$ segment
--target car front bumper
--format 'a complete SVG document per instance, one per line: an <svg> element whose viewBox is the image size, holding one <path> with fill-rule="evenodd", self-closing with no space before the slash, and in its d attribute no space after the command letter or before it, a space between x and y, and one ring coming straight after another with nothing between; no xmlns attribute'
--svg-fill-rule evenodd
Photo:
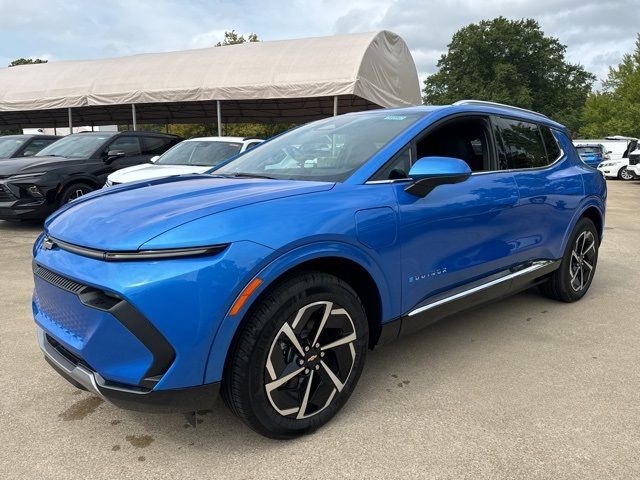
<svg viewBox="0 0 640 480"><path fill-rule="evenodd" d="M25 197L19 198L15 192L18 190L5 183L0 183L0 219L10 220L29 219L44 219L56 209L55 202L51 202L46 195L40 198Z"/></svg>
<svg viewBox="0 0 640 480"><path fill-rule="evenodd" d="M34 246L34 280L33 311L36 324L44 333L49 345L63 353L75 366L60 369L60 362L54 364L59 372L73 383L98 393L116 403L141 401L173 394L160 392L215 390L211 385L221 381L224 359L209 361L213 343L231 304L251 277L261 258L266 258L272 250L251 242L242 241L234 243L221 253L209 256L148 261L105 261L87 257L56 247L45 249L41 236Z"/></svg>
<svg viewBox="0 0 640 480"><path fill-rule="evenodd" d="M45 359L59 374L76 387L93 393L121 408L139 411L162 413L177 413L197 411L210 408L219 394L220 382L193 387L158 391L149 389L136 388L131 386L119 385L106 381L100 374L92 370L54 340L41 328L37 326L37 334L38 342Z"/></svg>

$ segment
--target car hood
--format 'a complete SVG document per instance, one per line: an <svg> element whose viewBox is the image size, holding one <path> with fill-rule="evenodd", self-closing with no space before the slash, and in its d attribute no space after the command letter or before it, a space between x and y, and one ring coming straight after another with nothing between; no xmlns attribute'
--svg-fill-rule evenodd
<svg viewBox="0 0 640 480"><path fill-rule="evenodd" d="M75 158L53 157L27 157L3 159L0 163L0 177L3 177L23 173L47 171L60 165L66 165L74 163L80 163L87 160L84 160Z"/></svg>
<svg viewBox="0 0 640 480"><path fill-rule="evenodd" d="M189 175L144 182L137 182L99 190L72 202L51 215L45 223L45 232L54 238L80 246L102 250L117 251L129 251L136 250L147 241L171 229L199 218L235 208L281 198L330 190L335 183L241 178L227 178L208 175Z"/></svg>
<svg viewBox="0 0 640 480"><path fill-rule="evenodd" d="M150 163L148 164L137 165L119 170L109 175L108 180L115 183L126 183L135 181L155 179L169 176L199 173L203 173L211 169L211 166L175 165L159 165Z"/></svg>

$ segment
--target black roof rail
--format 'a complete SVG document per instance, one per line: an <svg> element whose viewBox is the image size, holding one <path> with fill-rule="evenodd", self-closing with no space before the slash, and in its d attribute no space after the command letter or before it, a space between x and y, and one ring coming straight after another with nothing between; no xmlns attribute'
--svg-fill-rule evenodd
<svg viewBox="0 0 640 480"><path fill-rule="evenodd" d="M549 117L541 113L535 111L500 103L487 101L468 99L460 100L452 104L455 105L469 105L490 106L504 108L524 112L535 115L543 117L548 119Z"/></svg>

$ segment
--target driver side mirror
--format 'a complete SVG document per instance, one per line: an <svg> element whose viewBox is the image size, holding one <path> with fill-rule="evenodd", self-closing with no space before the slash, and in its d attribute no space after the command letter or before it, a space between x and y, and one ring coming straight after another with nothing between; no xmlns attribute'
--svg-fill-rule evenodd
<svg viewBox="0 0 640 480"><path fill-rule="evenodd" d="M447 157L432 156L418 159L411 168L408 176L414 181L404 189L408 193L420 197L424 197L439 185L460 183L468 179L471 175L471 170L467 163L462 160L457 158Z"/></svg>
<svg viewBox="0 0 640 480"><path fill-rule="evenodd" d="M116 160L117 159L124 157L126 155L124 151L109 150L105 158L105 163L109 164Z"/></svg>
<svg viewBox="0 0 640 480"><path fill-rule="evenodd" d="M151 157L149 161L151 163L156 163L157 161L160 157L161 156L158 155Z"/></svg>

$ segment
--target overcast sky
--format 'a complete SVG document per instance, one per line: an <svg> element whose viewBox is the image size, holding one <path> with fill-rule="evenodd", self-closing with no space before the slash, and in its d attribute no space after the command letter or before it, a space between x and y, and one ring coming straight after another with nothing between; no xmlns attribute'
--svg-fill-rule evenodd
<svg viewBox="0 0 640 480"><path fill-rule="evenodd" d="M51 60L91 59L145 52L176 50L211 46L221 39L225 30L234 29L240 33L256 32L263 41L387 29L400 34L406 41L414 56L421 79L436 70L436 63L456 30L470 23L502 15L511 18L536 18L546 34L554 36L568 46L567 55L570 61L582 64L601 79L606 76L609 65L617 65L624 53L632 51L636 35L640 30L640 0L484 0L446 0L428 1L406 0L292 0L288 1L260 0L207 1L201 0L113 0L106 2L87 0L0 0L0 67L19 57L39 57Z"/></svg>

